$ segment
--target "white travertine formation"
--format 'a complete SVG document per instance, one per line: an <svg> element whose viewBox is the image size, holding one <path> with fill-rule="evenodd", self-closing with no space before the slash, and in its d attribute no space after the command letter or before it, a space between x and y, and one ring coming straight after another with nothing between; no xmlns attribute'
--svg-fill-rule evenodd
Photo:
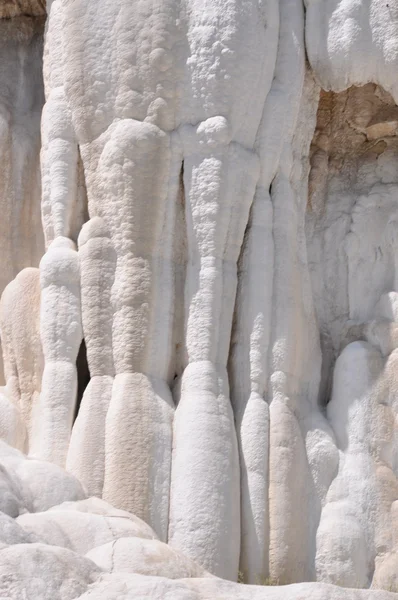
<svg viewBox="0 0 398 600"><path fill-rule="evenodd" d="M128 600L133 599L163 600L168 597L198 600L228 599L249 600L297 600L304 597L311 600L394 600L396 594L380 590L351 590L330 585L309 583L280 587L249 586L225 581L209 574L201 566L166 544L156 539L153 531L133 514L116 509L98 498L74 499L63 483L63 478L69 487L73 478L59 467L42 462L42 474L48 473L48 477L42 477L40 488L30 489L31 505L25 513L16 518L0 512L0 596L9 600L75 600L88 598ZM22 499L26 494L25 481L16 479L15 466L22 467L28 481L35 472L35 461L2 443L0 457L1 473L13 481L15 494ZM55 468L58 472L58 492L63 488L65 503L51 507L54 483L51 476ZM42 503L45 498L49 508L43 512L32 511L32 506ZM6 496L1 492L0 500Z"/></svg>
<svg viewBox="0 0 398 600"><path fill-rule="evenodd" d="M36 447L32 448L32 453L38 457L50 460L61 466L65 465L74 413L77 391L77 380L76 359L82 338L79 259L74 243L68 238L60 236L54 239L40 263L41 285L41 314L40 325L44 359L44 365L40 403L41 435Z"/></svg>
<svg viewBox="0 0 398 600"><path fill-rule="evenodd" d="M88 552L86 556L106 572L135 573L172 579L183 579L193 577L197 578L211 576L199 565L163 542L135 537L121 537L115 541L99 546Z"/></svg>
<svg viewBox="0 0 398 600"><path fill-rule="evenodd" d="M40 543L21 544L13 545L0 549L0 568L2 576L0 583L0 592L4 598L15 600L23 598L27 600L73 600L80 597L91 583L99 577L100 571L92 562L77 554L67 549Z"/></svg>
<svg viewBox="0 0 398 600"><path fill-rule="evenodd" d="M105 467L105 423L111 397L114 378L114 369L112 349L112 324L111 291L116 265L116 258L112 243L102 220L97 216L84 225L79 236L79 253L81 276L81 294L82 306L87 308L81 312L91 378L85 390L78 415L72 431L67 460L67 468L81 480L91 495L101 496L103 491Z"/></svg>
<svg viewBox="0 0 398 600"><path fill-rule="evenodd" d="M398 161L398 2L361 0L47 0L43 68L45 95L41 131L41 225L38 221L40 183L37 172L39 142L37 125L44 98L33 76L40 72L44 1L0 1L0 55L0 153L4 158L0 182L1 224L0 328L6 384L0 391L0 597L20 599L161 599L390 600L398 595Z"/></svg>
<svg viewBox="0 0 398 600"><path fill-rule="evenodd" d="M0 510L15 518L20 514L45 511L54 506L66 501L79 501L84 499L86 495L80 483L71 475L56 465L47 462L34 459L28 459L16 449L9 446L0 439L0 468L1 477L0 484L2 489Z"/></svg>
<svg viewBox="0 0 398 600"><path fill-rule="evenodd" d="M398 50L396 25L397 13L397 6L395 2L379 2L379 0L364 0L360 2L353 0L329 0L325 3L321 3L317 0L305 0L306 8L306 42L309 61L324 90L342 91L353 85L360 86L372 82L381 86L391 94L398 102L398 84L395 73L398 63Z"/></svg>
<svg viewBox="0 0 398 600"><path fill-rule="evenodd" d="M228 600L232 598L239 600L349 600L394 600L396 595L384 591L350 590L322 584L306 583L280 587L246 586L215 578L200 578L177 580L166 579L157 577L148 577L137 575L127 575L109 576L105 575L98 579L79 600L138 600L145 598L152 600L162 600L166 598L182 598L186 600Z"/></svg>
<svg viewBox="0 0 398 600"><path fill-rule="evenodd" d="M107 516L78 511L62 510L41 513L25 514L18 517L17 522L27 531L35 535L49 545L62 546L84 555L94 548L123 537L145 537L154 535L146 524L135 524L129 519L123 517Z"/></svg>
<svg viewBox="0 0 398 600"><path fill-rule="evenodd" d="M2 295L0 305L0 330L4 348L4 367L7 385L4 389L3 402L9 402L9 408L1 414L6 419L8 440L14 439L13 446L27 452L37 443L37 438L41 438L41 420L38 414L43 368L43 361L40 337L40 273L38 268L26 268L20 272L12 282L8 284Z"/></svg>

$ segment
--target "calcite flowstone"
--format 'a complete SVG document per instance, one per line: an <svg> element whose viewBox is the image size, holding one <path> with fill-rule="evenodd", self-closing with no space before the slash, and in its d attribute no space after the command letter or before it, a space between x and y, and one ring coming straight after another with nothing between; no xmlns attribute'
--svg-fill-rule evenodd
<svg viewBox="0 0 398 600"><path fill-rule="evenodd" d="M73 600L89 598L97 598L102 600L144 598L155 600L180 597L189 600L253 599L298 600L304 596L310 600L388 600L396 595L383 591L369 591L351 590L318 584L304 584L282 587L249 586L226 582L207 573L201 566L168 545L156 539L155 533L135 515L114 508L102 500L94 497L71 500L71 476L57 467L59 490L63 490L65 502L52 507L54 464L41 462L41 488L31 488L29 513L22 504L12 517L0 511L0 595L8 600ZM16 478L14 466L23 464L24 481L29 481L29 471L32 466L32 475L36 474L35 462L3 444L0 460L3 475L13 482L15 497L22 499L27 492L23 480ZM48 511L34 512L34 505L49 504ZM1 498L7 498L7 493L2 490Z"/></svg>
<svg viewBox="0 0 398 600"><path fill-rule="evenodd" d="M90 0L0 1L0 254L0 327L5 379L0 395L0 551L4 561L0 595L9 598L91 598L274 599L385 600L396 591L398 566L398 202L398 4L374 0Z"/></svg>

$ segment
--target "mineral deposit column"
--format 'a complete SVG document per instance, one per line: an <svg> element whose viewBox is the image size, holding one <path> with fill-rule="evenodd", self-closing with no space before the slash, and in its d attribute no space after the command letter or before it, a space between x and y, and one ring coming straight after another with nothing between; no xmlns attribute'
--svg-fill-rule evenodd
<svg viewBox="0 0 398 600"><path fill-rule="evenodd" d="M37 416L40 397L41 381L43 367L39 320L40 304L40 276L39 269L33 268L27 268L22 270L3 292L0 303L0 329L3 346L4 365L7 384L2 390L10 402L10 416L14 413L14 419L8 420L5 414L1 413L2 431L7 430L7 439L14 439L14 445L26 453L33 452L35 441L41 439L40 426L40 419L34 418Z"/></svg>
<svg viewBox="0 0 398 600"><path fill-rule="evenodd" d="M273 99L268 95L255 146L260 159L261 173L256 189L238 267L238 285L232 341L228 367L231 385L231 400L234 411L240 455L241 493L241 538L240 571L246 583L259 584L268 577L269 518L268 512L269 426L269 408L267 400L268 374L268 347L270 342L273 280L273 238L272 233L273 211L269 190L272 178L273 154L276 148L270 139L270 129L267 117L268 103ZM267 65L268 69L263 91L269 92L274 76L278 45L279 23L279 1L266 2L265 21L268 38Z"/></svg>
<svg viewBox="0 0 398 600"><path fill-rule="evenodd" d="M62 73L62 53L59 38L62 25L59 1L51 5L45 44L54 52L45 54L45 73L46 101L42 119L43 150L42 155L42 172L43 188L42 213L45 237L49 247L40 264L41 280L41 336L44 358L44 368L40 402L41 438L35 445L35 454L44 459L50 460L62 466L65 464L73 418L77 391L76 359L82 338L79 260L75 244L70 238L70 229L77 197L78 148L71 120L72 116L65 95Z"/></svg>
<svg viewBox="0 0 398 600"><path fill-rule="evenodd" d="M72 431L66 466L85 486L89 494L101 497L103 490L105 462L105 420L111 397L114 377L114 369L112 347L112 320L111 293L116 265L116 254L105 223L97 216L84 225L79 236L79 254L81 269L81 290L82 318L84 337L87 350L87 358L91 377L82 399L80 409Z"/></svg>
<svg viewBox="0 0 398 600"><path fill-rule="evenodd" d="M110 502L141 517L153 527L162 540L167 540L173 414L174 406L168 383L170 372L173 318L174 277L171 252L174 232L174 218L182 160L175 128L175 71L179 53L172 47L178 44L179 2L169 0L146 3L135 0L64 1L65 86L79 142L86 180L89 212L93 228L86 243L81 238L83 322L88 335L89 369L108 386L114 374L108 410L105 418L103 443L104 469L103 497ZM92 456L97 443L96 431L100 431L109 393L103 385L102 404L90 426L85 403L81 406L86 414L85 434ZM102 343L112 354L112 361L101 361ZM98 463L94 484L100 486L101 467ZM115 253L112 282L110 262L112 248ZM101 219L104 229L96 231L95 219ZM85 395L94 394L94 380ZM104 296L97 292L102 287Z"/></svg>
<svg viewBox="0 0 398 600"><path fill-rule="evenodd" d="M112 239L117 257L115 276L111 297L113 312L112 342L115 373L111 400L106 420L105 441L105 477L103 498L117 506L135 513L151 525L162 539L167 539L172 434L173 402L167 380L171 348L172 298L172 275L165 279L158 272L171 269L168 253L172 238L168 213L173 214L174 199L168 196L170 173L175 167L172 157L172 138L153 124L127 119L118 123L103 151L99 165L103 185L109 195L116 192L115 203L106 215L111 226ZM158 337L160 321L164 329L163 336Z"/></svg>
<svg viewBox="0 0 398 600"><path fill-rule="evenodd" d="M260 184L256 190L251 212L251 216L238 272L239 282L236 306L235 325L229 367L231 386L231 398L235 416L240 454L241 490L241 544L240 569L246 583L258 584L266 578L268 573L268 552L269 534L268 509L269 408L266 395L268 370L267 365L267 354L270 337L270 323L272 300L273 249L272 228L272 206L268 190Z"/></svg>
<svg viewBox="0 0 398 600"><path fill-rule="evenodd" d="M237 279L236 265L258 174L258 161L256 156L228 139L228 126L224 118L218 117L200 124L197 128L187 126L182 132L184 155L184 182L186 198L186 218L188 225L188 262L185 293L186 309L186 344L189 363L182 374L181 395L175 419L172 473L170 543L182 549L217 574L233 578L238 565L240 532L239 467L234 419L229 398L228 376L226 368Z"/></svg>
<svg viewBox="0 0 398 600"><path fill-rule="evenodd" d="M176 388L177 407L174 424L170 511L169 543L195 559L216 575L235 580L238 573L240 537L240 504L239 461L234 418L230 402L227 366L237 282L237 264L259 173L259 159L253 149L267 90L267 59L269 55L269 43L262 5L256 2L242 3L235 0L204 2L190 0L187 16L187 36L190 47L183 86L185 103L181 107L180 133L184 159L185 216L187 231L187 265L185 287L185 368Z"/></svg>

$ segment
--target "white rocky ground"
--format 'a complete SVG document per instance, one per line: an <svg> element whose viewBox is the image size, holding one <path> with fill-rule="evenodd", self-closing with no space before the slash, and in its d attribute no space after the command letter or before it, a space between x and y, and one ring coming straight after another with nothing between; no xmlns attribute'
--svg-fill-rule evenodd
<svg viewBox="0 0 398 600"><path fill-rule="evenodd" d="M0 597L9 600L75 600L84 598L107 600L164 600L169 598L185 600L240 600L263 599L298 600L304 597L308 600L387 600L396 596L384 591L349 590L322 584L303 584L280 587L250 586L231 583L213 576L196 563L160 540L152 529L139 518L128 512L116 509L106 502L94 497L88 498L80 483L62 469L50 463L28 458L13 448L0 441Z"/></svg>

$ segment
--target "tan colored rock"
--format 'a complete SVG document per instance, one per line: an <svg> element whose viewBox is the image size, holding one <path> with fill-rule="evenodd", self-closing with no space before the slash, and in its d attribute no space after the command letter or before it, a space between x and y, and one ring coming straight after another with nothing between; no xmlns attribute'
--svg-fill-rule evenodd
<svg viewBox="0 0 398 600"><path fill-rule="evenodd" d="M5 18L9 19L18 16L22 15L27 16L32 16L45 15L46 11L46 4L45 0L2 0L0 8L0 18Z"/></svg>

